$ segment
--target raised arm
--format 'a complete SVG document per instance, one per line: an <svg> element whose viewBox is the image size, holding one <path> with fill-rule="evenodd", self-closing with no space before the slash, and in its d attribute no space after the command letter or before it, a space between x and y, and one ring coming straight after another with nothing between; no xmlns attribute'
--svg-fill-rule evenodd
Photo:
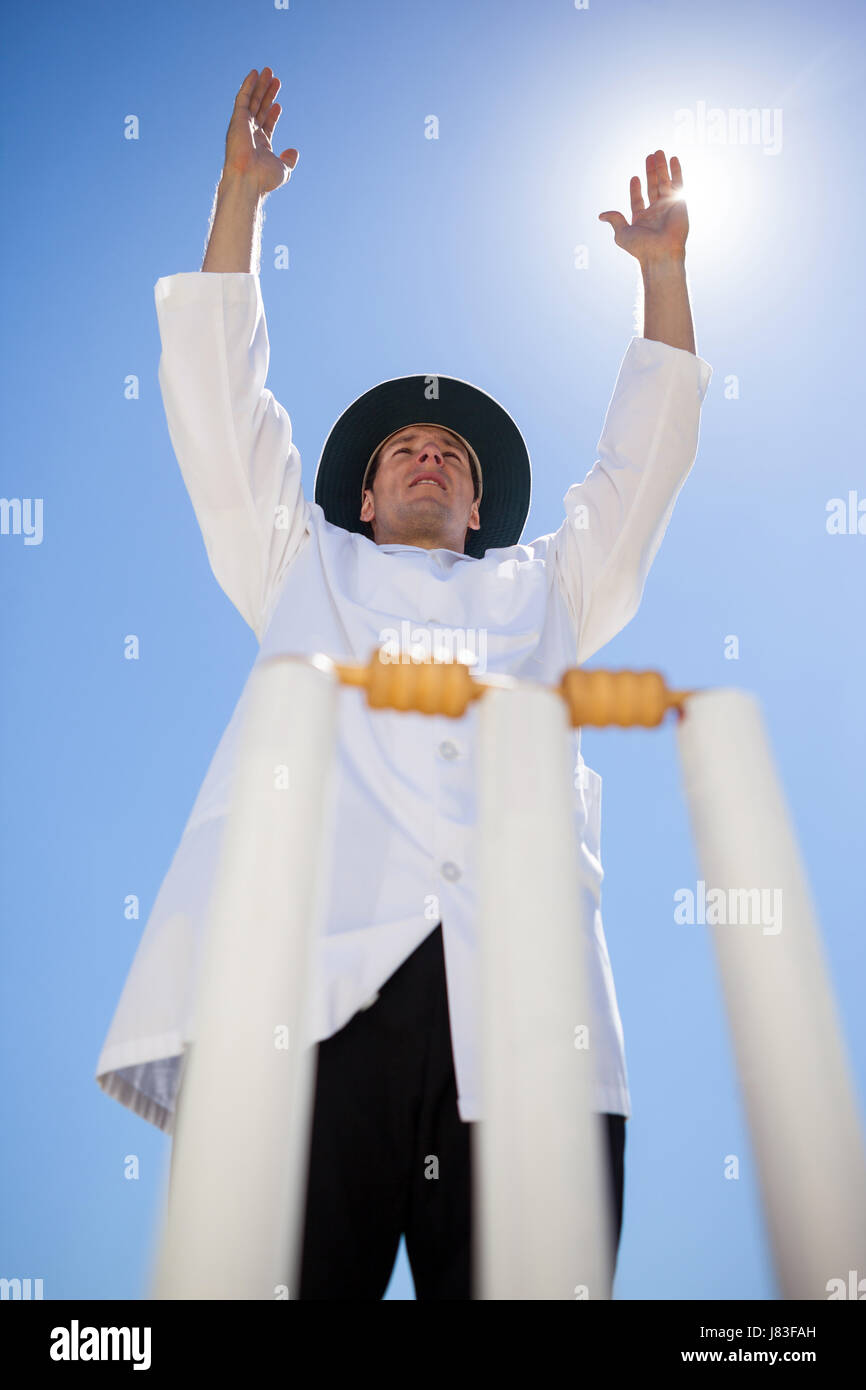
<svg viewBox="0 0 866 1390"><path fill-rule="evenodd" d="M226 159L203 270L216 273L184 272L158 279L154 291L162 346L159 379L170 437L204 540L213 573L232 602L261 641L279 582L309 532L309 506L302 493L300 456L293 442L290 417L267 387L269 344L258 273L257 233L262 197L289 178L288 150L279 158L270 151L270 139L280 108L272 101L279 84L266 69L248 74L237 96L226 142Z"/></svg>
<svg viewBox="0 0 866 1390"><path fill-rule="evenodd" d="M639 178L631 179L632 224L616 211L599 215L614 226L616 243L640 260L645 289L645 334L631 340L623 360L598 445L597 460L582 482L571 485L564 498L565 522L549 540L549 556L577 633L578 662L585 662L620 631L637 611L651 566L670 519L675 501L696 457L701 407L713 369L697 356L685 274L685 241L689 229L679 161L673 158L670 179L662 150L647 157L648 206L644 206Z"/></svg>

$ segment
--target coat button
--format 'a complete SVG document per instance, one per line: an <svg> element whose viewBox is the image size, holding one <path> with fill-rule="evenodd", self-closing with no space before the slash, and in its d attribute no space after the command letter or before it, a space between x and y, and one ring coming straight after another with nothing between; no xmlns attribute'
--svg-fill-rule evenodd
<svg viewBox="0 0 866 1390"><path fill-rule="evenodd" d="M446 740L439 745L439 753L444 759L452 760L458 756L459 751L456 745L452 742Z"/></svg>
<svg viewBox="0 0 866 1390"><path fill-rule="evenodd" d="M457 865L450 861L446 861L441 866L441 873L444 878L449 881L456 881L461 876L461 871Z"/></svg>

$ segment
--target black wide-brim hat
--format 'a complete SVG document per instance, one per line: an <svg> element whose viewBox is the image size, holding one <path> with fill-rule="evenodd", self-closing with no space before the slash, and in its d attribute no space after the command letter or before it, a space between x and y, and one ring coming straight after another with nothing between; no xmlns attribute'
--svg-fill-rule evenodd
<svg viewBox="0 0 866 1390"><path fill-rule="evenodd" d="M520 539L531 501L531 469L529 453L518 428L509 414L491 395L467 382L447 376L410 375L381 382L354 400L334 423L326 439L315 476L314 497L330 524L371 537L370 526L360 521L363 478L372 454L390 434L414 424L434 424L462 436L474 450L480 464L483 485L479 511L480 528L467 534L465 553L480 559L487 549L514 546Z"/></svg>

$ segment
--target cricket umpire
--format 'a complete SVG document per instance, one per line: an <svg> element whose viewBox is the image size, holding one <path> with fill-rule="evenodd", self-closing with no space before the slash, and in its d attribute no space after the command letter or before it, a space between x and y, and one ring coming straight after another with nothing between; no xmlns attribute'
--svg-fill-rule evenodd
<svg viewBox="0 0 866 1390"><path fill-rule="evenodd" d="M161 277L154 290L162 347L158 376L171 440L215 577L260 642L256 663L278 654L324 652L335 659L366 662L377 647L398 660L433 659L442 648L475 668L555 685L565 669L585 663L631 619L697 449L700 411L712 370L696 353L685 271L686 213L679 162L657 151L646 159L647 204L638 177L631 179L631 218L605 211L618 245L640 262L644 286L644 334L627 345L592 466L568 486L558 529L523 543L531 491L530 455L507 409L479 386L429 370L377 383L344 408L325 438L311 499L305 495L291 418L267 387L269 345L259 275L262 201L291 178L299 151L273 149L280 82L267 67L249 72L236 96L202 270ZM367 707L359 690L342 691L337 739L332 862L317 949L308 1041L318 1047L299 1298L381 1299L403 1235L419 1300L473 1298L470 1128L480 1118L474 813L476 710L456 719ZM214 754L132 962L95 1074L103 1091L171 1134L187 1049L193 1038L196 973L230 794L249 680ZM595 1103L609 1153L610 1236L615 1256L622 1224L626 1119L631 1112L623 1034L601 917L601 778L582 761L579 730L574 732L574 835L594 894L589 914Z"/></svg>

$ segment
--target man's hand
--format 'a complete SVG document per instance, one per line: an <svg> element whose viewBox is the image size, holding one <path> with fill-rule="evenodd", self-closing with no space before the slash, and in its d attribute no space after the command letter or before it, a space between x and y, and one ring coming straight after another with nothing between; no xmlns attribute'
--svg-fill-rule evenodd
<svg viewBox="0 0 866 1390"><path fill-rule="evenodd" d="M258 274L260 266L262 205L265 196L288 180L299 156L297 149L290 148L277 155L272 151L271 138L282 108L273 100L281 84L268 66L259 73L254 68L246 77L237 95L226 138L225 162L214 202L208 239L202 270L208 272Z"/></svg>
<svg viewBox="0 0 866 1390"><path fill-rule="evenodd" d="M227 134L223 178L240 177L262 197L288 180L300 154L296 148L288 148L278 155L273 152L271 139L282 108L273 100L281 85L268 66L259 73L255 68L246 77L237 95Z"/></svg>
<svg viewBox="0 0 866 1390"><path fill-rule="evenodd" d="M632 224L619 211L608 211L599 215L599 219L610 223L614 228L616 244L635 256L643 266L650 262L685 260L685 243L689 229L687 209L681 195L683 184L680 162L675 155L671 157L670 176L664 152L659 150L646 158L646 172L649 207L645 206L642 195L640 178L634 175L630 181Z"/></svg>

